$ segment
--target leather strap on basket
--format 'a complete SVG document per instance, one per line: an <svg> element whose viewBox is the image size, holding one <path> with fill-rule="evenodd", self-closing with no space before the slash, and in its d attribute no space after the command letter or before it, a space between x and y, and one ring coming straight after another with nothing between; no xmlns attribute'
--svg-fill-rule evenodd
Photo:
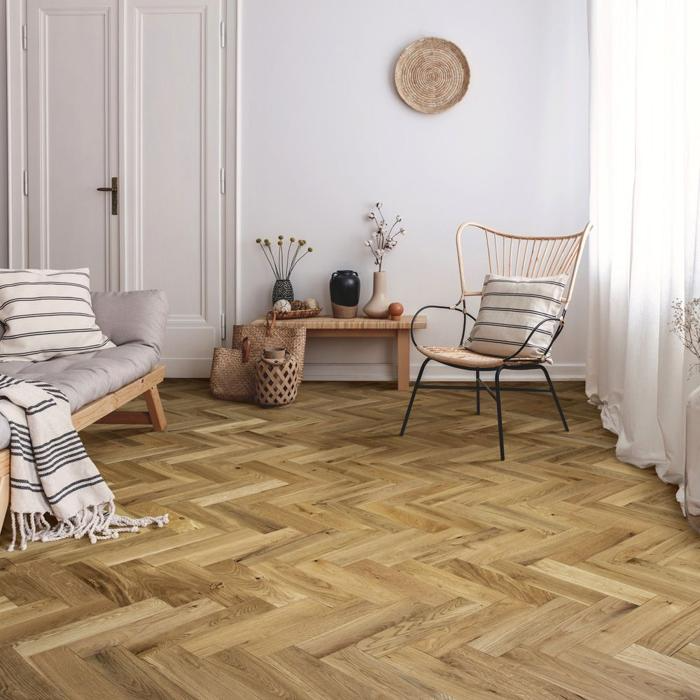
<svg viewBox="0 0 700 700"><path fill-rule="evenodd" d="M247 363L250 359L251 351L251 345L250 340L247 336L243 338L241 345L241 358L243 363Z"/></svg>
<svg viewBox="0 0 700 700"><path fill-rule="evenodd" d="M272 332L274 328L277 316L276 311L273 310L267 313L266 320L266 336L271 336Z"/></svg>

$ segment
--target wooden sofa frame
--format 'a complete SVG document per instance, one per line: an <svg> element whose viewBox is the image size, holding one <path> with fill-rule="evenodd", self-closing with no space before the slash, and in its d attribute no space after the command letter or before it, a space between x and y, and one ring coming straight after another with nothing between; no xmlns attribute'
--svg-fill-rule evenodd
<svg viewBox="0 0 700 700"><path fill-rule="evenodd" d="M157 386L164 380L165 366L160 364L149 373L120 389L84 406L72 415L73 427L78 431L94 423L152 425L154 431L166 431L167 422ZM9 505L10 487L10 452L8 447L0 451L0 532ZM121 411L121 407L139 397L144 397L148 411Z"/></svg>

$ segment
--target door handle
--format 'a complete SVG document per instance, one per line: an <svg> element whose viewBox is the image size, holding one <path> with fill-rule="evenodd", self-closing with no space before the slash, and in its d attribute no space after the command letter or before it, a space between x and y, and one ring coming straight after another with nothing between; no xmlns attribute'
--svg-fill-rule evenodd
<svg viewBox="0 0 700 700"><path fill-rule="evenodd" d="M98 187L96 191L105 192L110 192L111 194L112 215L118 215L118 177L111 177L111 187Z"/></svg>

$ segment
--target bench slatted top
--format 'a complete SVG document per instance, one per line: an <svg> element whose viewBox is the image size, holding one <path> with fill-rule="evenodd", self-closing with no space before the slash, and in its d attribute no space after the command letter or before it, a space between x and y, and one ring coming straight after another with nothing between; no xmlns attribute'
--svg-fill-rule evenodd
<svg viewBox="0 0 700 700"><path fill-rule="evenodd" d="M308 330L355 330L359 331L366 330L410 330L412 316L405 315L396 320L359 317L347 319L336 318L328 316L319 316L300 319L278 320L274 323L286 326L304 327ZM414 329L422 329L427 327L426 316L418 316L414 325ZM266 319L262 318L254 320L253 325L262 325L266 323Z"/></svg>

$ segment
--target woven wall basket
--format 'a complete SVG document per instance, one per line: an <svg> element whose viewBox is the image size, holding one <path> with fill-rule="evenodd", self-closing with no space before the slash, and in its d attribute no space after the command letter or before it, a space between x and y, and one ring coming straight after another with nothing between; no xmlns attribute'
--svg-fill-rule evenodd
<svg viewBox="0 0 700 700"><path fill-rule="evenodd" d="M407 105L418 111L429 114L441 112L457 104L466 94L470 79L470 69L466 58L460 49L453 43L447 40L433 37L428 37L416 41L407 46L400 55L395 68L395 82L398 93Z"/></svg>

